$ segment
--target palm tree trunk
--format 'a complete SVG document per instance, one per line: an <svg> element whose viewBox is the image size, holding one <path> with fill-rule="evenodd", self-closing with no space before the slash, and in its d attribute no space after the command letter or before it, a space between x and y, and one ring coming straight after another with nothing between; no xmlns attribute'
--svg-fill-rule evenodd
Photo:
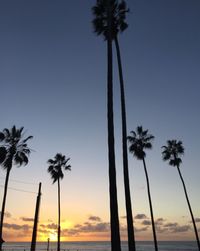
<svg viewBox="0 0 200 251"><path fill-rule="evenodd" d="M185 195L189 209L191 216L193 224L195 234L198 248L199 250L200 251L200 244L197 228L195 222L195 221L192 210L189 200L189 199L186 188L181 172L179 166L177 165L178 172L183 185Z"/></svg>
<svg viewBox="0 0 200 251"><path fill-rule="evenodd" d="M128 163L127 144L127 135L126 114L125 95L124 88L124 84L122 67L120 50L118 40L116 36L115 38L115 45L117 53L118 66L120 83L121 101L121 106L122 126L122 139L123 159L123 166L124 180L125 196L126 210L127 220L128 240L129 251L135 251L136 249L135 244L135 240L133 222L132 209L130 192L129 177Z"/></svg>
<svg viewBox="0 0 200 251"><path fill-rule="evenodd" d="M143 157L143 162L145 174L147 183L147 189L149 202L150 210L152 225L153 235L154 241L155 251L158 251L158 247L157 242L156 232L154 220L153 211L151 198L150 189L149 181L146 165L145 160Z"/></svg>
<svg viewBox="0 0 200 251"><path fill-rule="evenodd" d="M2 236L3 224L5 211L5 207L7 194L8 184L10 172L11 168L10 168L8 169L7 170L5 184L4 189L4 193L2 205L1 215L0 230L0 251L2 251L2 245L4 241L3 240Z"/></svg>
<svg viewBox="0 0 200 251"><path fill-rule="evenodd" d="M60 226L60 213L61 215L60 210L60 181L58 177L58 236L57 247L57 251L60 251L60 231L61 233Z"/></svg>
<svg viewBox="0 0 200 251"><path fill-rule="evenodd" d="M109 172L109 183L110 205L110 214L111 234L111 250L114 251L121 251L121 247L119 227L118 205L117 196L116 172L115 163L114 129L113 112L113 75L112 48L111 25L110 4L110 0L107 0L108 21L108 25L109 29L108 28L107 50L107 68L108 66L107 73L107 112L108 134L108 150Z"/></svg>

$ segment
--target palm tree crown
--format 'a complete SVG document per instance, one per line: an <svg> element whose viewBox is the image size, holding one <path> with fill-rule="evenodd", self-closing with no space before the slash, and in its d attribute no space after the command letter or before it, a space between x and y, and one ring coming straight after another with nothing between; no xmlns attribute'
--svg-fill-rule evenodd
<svg viewBox="0 0 200 251"><path fill-rule="evenodd" d="M65 155L60 154L62 153L57 153L54 158L55 159L50 159L46 162L49 164L48 171L50 173L54 184L59 179L63 179L64 175L62 169L63 167L64 169L65 170L71 170L71 165L68 165L67 162L71 159L69 158L66 159Z"/></svg>
<svg viewBox="0 0 200 251"><path fill-rule="evenodd" d="M146 156L145 149L150 149L152 148L152 144L151 142L154 138L154 136L150 134L148 134L148 130L143 130L142 126L138 126L136 129L136 133L135 131L131 131L132 136L128 136L127 138L130 144L129 150L137 159L141 160L145 158Z"/></svg>
<svg viewBox="0 0 200 251"><path fill-rule="evenodd" d="M97 4L92 9L93 13L95 17L93 21L94 32L98 35L103 35L105 40L109 39L108 38L108 13L110 13L111 21L111 28L110 26L111 34L111 38L114 39L118 33L119 32L123 32L128 26L128 25L125 20L126 18L126 13L130 10L127 8L126 1L122 0L119 4L117 0L110 0L110 9L108 12L108 0L97 0Z"/></svg>
<svg viewBox="0 0 200 251"><path fill-rule="evenodd" d="M1 132L0 133L0 140L1 144L0 149L0 163L4 169L10 169L12 168L13 160L15 165L16 164L20 166L24 164L25 165L29 164L28 163L28 155L30 154L31 150L28 148L27 143L28 140L33 138L33 136L29 136L24 139L23 138L24 135L23 130L25 128L21 127L20 129L16 129L15 125L10 130L6 128Z"/></svg>
<svg viewBox="0 0 200 251"><path fill-rule="evenodd" d="M182 144L182 141L172 140L168 140L167 142L167 146L162 146L163 149L164 147L163 153L162 151L162 156L164 161L169 161L169 165L175 166L179 166L182 162L181 158L179 157L182 156L184 153L184 148Z"/></svg>

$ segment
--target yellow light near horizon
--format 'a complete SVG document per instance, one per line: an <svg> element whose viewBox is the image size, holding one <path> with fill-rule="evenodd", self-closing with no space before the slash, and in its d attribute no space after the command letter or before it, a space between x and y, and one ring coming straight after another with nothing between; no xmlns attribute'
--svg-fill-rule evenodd
<svg viewBox="0 0 200 251"><path fill-rule="evenodd" d="M72 227L73 226L72 222L67 220L67 221L62 222L61 225L61 231L63 229L67 229Z"/></svg>
<svg viewBox="0 0 200 251"><path fill-rule="evenodd" d="M49 236L50 241L54 241L52 242L57 241L57 234L55 233L50 233Z"/></svg>

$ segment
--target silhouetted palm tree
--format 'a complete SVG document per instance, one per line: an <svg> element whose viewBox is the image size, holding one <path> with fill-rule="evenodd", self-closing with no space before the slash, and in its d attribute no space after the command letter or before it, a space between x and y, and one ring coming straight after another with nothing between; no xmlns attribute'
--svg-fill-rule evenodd
<svg viewBox="0 0 200 251"><path fill-rule="evenodd" d="M118 210L117 193L116 176L115 157L114 134L113 108L113 66L112 45L112 41L115 33L116 33L113 29L113 4L117 1L113 0L97 0L95 5L92 9L93 13L95 17L93 21L94 29L97 35L102 35L107 42L107 62L108 66L107 75L107 111L108 133L108 150L109 172L109 183L110 205L110 212L111 234L111 247L112 251L121 251L120 237L119 228L119 219Z"/></svg>
<svg viewBox="0 0 200 251"><path fill-rule="evenodd" d="M118 66L120 85L121 101L121 105L122 127L122 139L123 161L123 167L124 179L125 197L126 207L127 223L128 237L128 241L129 251L135 251L136 249L135 244L135 240L133 222L132 208L131 201L130 191L129 178L128 162L127 143L127 134L126 115L126 111L125 94L124 85L123 74L121 58L120 48L118 40L118 36L119 32L123 32L128 26L125 19L126 19L126 14L129 10L126 5L126 2L122 0L119 4L114 5L113 9L114 17L113 17L116 28L115 27L116 33L114 39L117 55Z"/></svg>
<svg viewBox="0 0 200 251"><path fill-rule="evenodd" d="M164 149L162 153L163 159L165 161L169 161L169 165L174 166L176 166L181 180L182 182L183 187L187 202L191 216L194 228L194 230L196 238L199 251L200 251L200 243L197 229L191 206L189 200L189 199L186 188L185 183L183 178L179 167L182 162L181 158L180 158L184 153L184 148L182 142L183 141L172 140L168 140L166 146L162 146L163 150Z"/></svg>
<svg viewBox="0 0 200 251"><path fill-rule="evenodd" d="M145 149L152 149L152 141L154 138L154 136L148 133L148 130L143 130L142 126L138 126L136 129L136 132L132 131L131 132L132 136L129 136L127 137L130 144L129 150L138 160L142 160L143 162L146 179L147 185L147 189L149 202L152 225L153 235L154 240L155 250L158 251L158 249L156 233L154 220L152 203L151 199L150 188L149 180L146 165L145 158L146 156Z"/></svg>
<svg viewBox="0 0 200 251"><path fill-rule="evenodd" d="M5 171L6 169L6 176L4 188L4 192L2 206L1 214L0 231L0 250L2 250L2 243L4 242L2 236L3 225L5 209L8 185L10 172L12 168L13 164L20 166L24 164L25 165L29 164L28 163L28 155L30 154L30 150L27 145L28 140L34 138L31 136L27 137L23 139L24 134L23 131L23 127L17 129L14 125L10 130L6 128L1 132L0 133L0 140L1 144L0 149L0 163L2 166Z"/></svg>
<svg viewBox="0 0 200 251"><path fill-rule="evenodd" d="M50 159L46 162L49 164L48 171L51 175L51 177L53 180L53 185L56 181L58 185L58 236L57 247L57 251L60 251L60 231L61 233L60 222L61 215L60 208L60 180L63 179L64 176L63 171L62 169L67 170L71 170L71 166L67 164L69 163L67 162L71 159L70 158L66 159L65 155L60 154L62 153L57 153L54 158L55 159Z"/></svg>

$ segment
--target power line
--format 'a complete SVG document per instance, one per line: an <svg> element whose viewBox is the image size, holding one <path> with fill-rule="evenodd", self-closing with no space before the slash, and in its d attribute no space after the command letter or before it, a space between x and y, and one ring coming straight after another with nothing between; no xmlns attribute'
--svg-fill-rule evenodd
<svg viewBox="0 0 200 251"><path fill-rule="evenodd" d="M37 194L37 192L29 191L21 189L14 188L12 187L8 187L8 189L22 192L34 194ZM2 185L0 185L0 187L5 187Z"/></svg>
<svg viewBox="0 0 200 251"><path fill-rule="evenodd" d="M35 185L39 185L35 183L26 182L18 180L13 179L9 179L9 181L15 182L18 183L26 184ZM0 179L4 179L5 181L5 177L0 177Z"/></svg>

